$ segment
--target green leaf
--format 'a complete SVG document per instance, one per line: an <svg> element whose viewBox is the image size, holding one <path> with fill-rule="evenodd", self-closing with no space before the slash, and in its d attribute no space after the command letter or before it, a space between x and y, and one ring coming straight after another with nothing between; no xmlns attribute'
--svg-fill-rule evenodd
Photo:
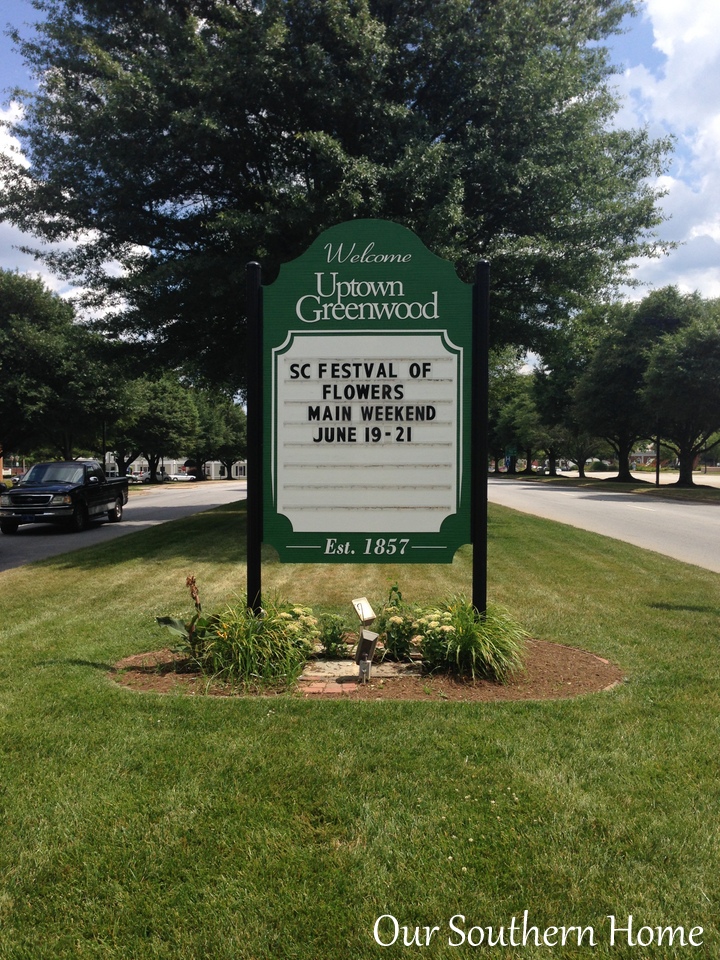
<svg viewBox="0 0 720 960"><path fill-rule="evenodd" d="M173 634L183 637L184 639L188 639L188 631L186 625L183 621L170 617L157 617L156 621L160 626L165 627Z"/></svg>

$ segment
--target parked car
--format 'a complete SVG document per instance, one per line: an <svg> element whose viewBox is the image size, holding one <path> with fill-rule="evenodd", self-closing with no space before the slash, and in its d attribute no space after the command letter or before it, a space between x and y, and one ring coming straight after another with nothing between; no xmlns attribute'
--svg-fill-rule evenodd
<svg viewBox="0 0 720 960"><path fill-rule="evenodd" d="M191 481L195 481L196 477L191 474L180 473L182 474L167 474L163 477L165 481L174 482Z"/></svg>
<svg viewBox="0 0 720 960"><path fill-rule="evenodd" d="M128 475L128 482L131 484L146 484L151 482L152 478L151 472L149 471L137 471ZM158 470L157 478L158 480L162 479L162 473Z"/></svg>
<svg viewBox="0 0 720 960"><path fill-rule="evenodd" d="M104 519L114 522L122 521L124 507L128 498L128 480L126 476L108 480L99 461L89 460L37 463L27 471L17 486L0 494L0 530L5 534L15 534L20 525L31 523L63 523L76 532L83 531L91 520Z"/></svg>

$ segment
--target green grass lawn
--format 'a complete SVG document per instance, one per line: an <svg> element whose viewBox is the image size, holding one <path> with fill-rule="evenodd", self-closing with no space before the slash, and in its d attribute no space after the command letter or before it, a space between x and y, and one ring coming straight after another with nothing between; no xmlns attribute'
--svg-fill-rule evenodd
<svg viewBox="0 0 720 960"><path fill-rule="evenodd" d="M720 576L575 529L496 507L490 507L490 597L503 605L535 636L589 649L622 665L628 682L611 692L572 700L499 704L312 701L292 697L222 698L145 695L114 685L107 672L118 658L165 645L155 616L190 614L185 576L196 575L206 611L244 591L244 506L236 504L0 575L0 959L42 960L65 958L145 958L235 960L407 957L718 957L720 667ZM451 566L284 566L267 557L264 573L266 590L317 608L351 614L350 599L363 593L379 605L396 579L407 600L420 602L471 589L470 551L466 547ZM509 927L525 910L536 927L593 927L596 943L535 946L460 947L449 921L468 935L471 927ZM609 943L609 914L624 928L631 913L635 927L703 927L702 946L628 946L625 933ZM427 946L382 946L372 938L376 918L389 914L408 927L438 927ZM385 920L378 933L385 942L392 940L392 922Z"/></svg>

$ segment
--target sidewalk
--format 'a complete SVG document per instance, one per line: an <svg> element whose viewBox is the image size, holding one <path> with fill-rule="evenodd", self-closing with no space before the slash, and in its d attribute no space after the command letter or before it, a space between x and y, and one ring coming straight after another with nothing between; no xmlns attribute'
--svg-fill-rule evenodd
<svg viewBox="0 0 720 960"><path fill-rule="evenodd" d="M298 690L305 697L327 697L349 696L357 689L359 681L359 666L352 660L325 660L317 659L307 664L298 682ZM371 672L371 680L421 676L421 663L398 663L386 662L372 665Z"/></svg>

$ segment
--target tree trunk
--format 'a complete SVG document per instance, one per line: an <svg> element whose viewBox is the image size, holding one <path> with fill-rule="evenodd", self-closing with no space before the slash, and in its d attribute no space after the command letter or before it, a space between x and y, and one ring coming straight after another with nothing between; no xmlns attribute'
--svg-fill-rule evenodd
<svg viewBox="0 0 720 960"><path fill-rule="evenodd" d="M59 437L57 446L61 459L65 461L69 461L73 459L73 436L66 431L64 431L60 439Z"/></svg>
<svg viewBox="0 0 720 960"><path fill-rule="evenodd" d="M203 481L207 479L205 471L205 466L209 460L203 459L197 452L191 467L186 464L186 470L188 474L195 475L197 481Z"/></svg>
<svg viewBox="0 0 720 960"><path fill-rule="evenodd" d="M616 451L618 455L619 470L617 478L615 478L617 482L628 483L632 483L636 482L630 471L629 459L635 439L621 439L617 444Z"/></svg>
<svg viewBox="0 0 720 960"><path fill-rule="evenodd" d="M241 458L237 457L232 459L228 459L218 458L224 470L224 476L221 475L223 479L229 480L233 480L232 469L236 463L241 462Z"/></svg>
<svg viewBox="0 0 720 960"><path fill-rule="evenodd" d="M155 483L159 482L157 473L160 462L162 458L161 454L158 455L145 453L145 457L148 462L148 467L150 475L150 482Z"/></svg>
<svg viewBox="0 0 720 960"><path fill-rule="evenodd" d="M693 471L696 455L694 452L690 453L679 452L679 478L677 482L677 486L694 486Z"/></svg>
<svg viewBox="0 0 720 960"><path fill-rule="evenodd" d="M135 452L126 456L121 453L115 452L114 457L118 467L118 472L120 476L126 475L132 463L138 457L138 452Z"/></svg>

